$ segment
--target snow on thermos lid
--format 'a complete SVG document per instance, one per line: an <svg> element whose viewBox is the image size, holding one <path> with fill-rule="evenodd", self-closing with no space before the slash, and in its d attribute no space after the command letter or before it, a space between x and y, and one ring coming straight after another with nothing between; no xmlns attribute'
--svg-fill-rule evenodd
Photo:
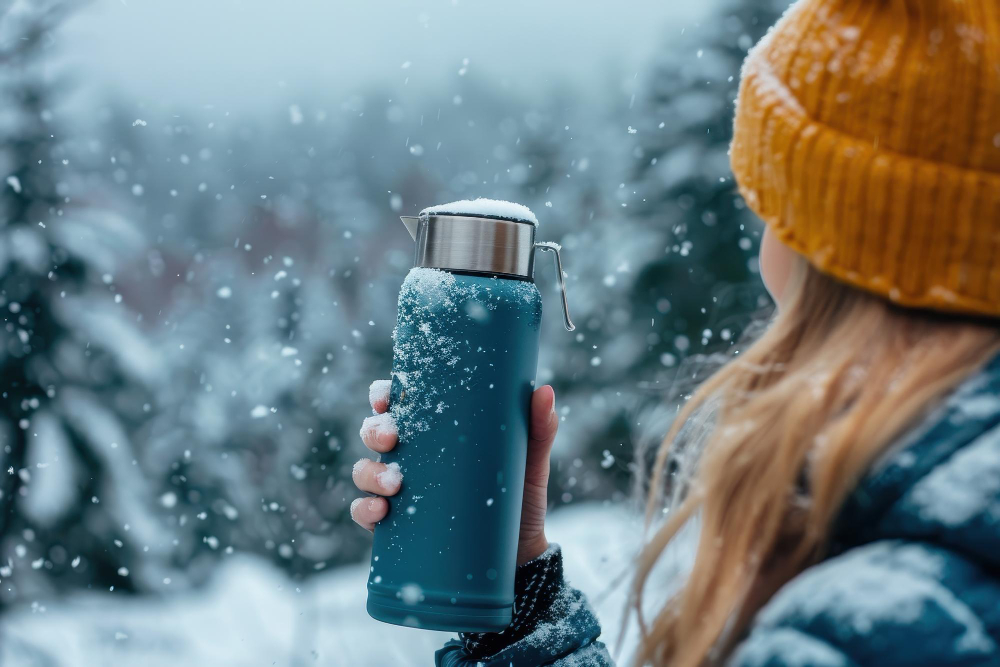
<svg viewBox="0 0 1000 667"><path fill-rule="evenodd" d="M534 213L524 205L503 200L495 200L484 198L478 198L474 200L464 200L428 207L420 211L420 216L435 215L455 215L493 218L530 223L537 226L538 220Z"/></svg>
<svg viewBox="0 0 1000 667"><path fill-rule="evenodd" d="M570 317L561 257L561 246L553 242L535 242L538 219L529 208L521 204L507 201L480 198L472 200L464 200L428 207L422 210L418 216L401 216L401 220L415 242L414 266L519 278L533 280L535 250L553 252L558 283L561 294L565 328L570 331L575 329Z"/></svg>

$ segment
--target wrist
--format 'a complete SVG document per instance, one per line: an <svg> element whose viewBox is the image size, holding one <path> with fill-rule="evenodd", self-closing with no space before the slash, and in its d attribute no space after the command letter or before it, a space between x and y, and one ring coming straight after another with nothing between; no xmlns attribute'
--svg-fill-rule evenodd
<svg viewBox="0 0 1000 667"><path fill-rule="evenodd" d="M563 576L563 561L559 545L553 543L535 557L519 565L515 574L513 614L511 624L505 629L496 633L459 633L469 657L481 661L484 657L495 656L534 632L547 623L558 623L559 619L552 616L552 609L563 594L566 587ZM534 547L536 541L543 542L544 538L540 537L532 540L530 544ZM497 660L497 664L507 665L510 660Z"/></svg>

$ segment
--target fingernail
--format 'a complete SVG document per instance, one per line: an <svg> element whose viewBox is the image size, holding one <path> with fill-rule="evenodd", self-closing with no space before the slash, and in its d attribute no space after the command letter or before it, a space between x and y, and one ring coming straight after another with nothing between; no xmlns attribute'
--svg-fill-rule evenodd
<svg viewBox="0 0 1000 667"><path fill-rule="evenodd" d="M377 498L370 498L369 500L368 507L370 511L374 511L375 509L375 504L377 500Z"/></svg>

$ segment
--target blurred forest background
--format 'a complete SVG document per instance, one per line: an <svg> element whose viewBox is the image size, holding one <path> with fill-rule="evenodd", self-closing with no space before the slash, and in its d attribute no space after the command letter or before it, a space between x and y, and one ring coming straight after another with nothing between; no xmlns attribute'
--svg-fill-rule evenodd
<svg viewBox="0 0 1000 667"><path fill-rule="evenodd" d="M90 84L59 37L62 26L88 7L68 1L0 2L0 304L4 325L0 350L0 461L0 618L13 619L81 591L157 597L202 586L230 556L249 555L269 562L295 585L365 558L371 539L350 522L351 465L366 453L357 435L370 380L389 374L396 294L411 261L411 241L396 218L439 202L484 196L524 202L541 218L540 238L562 243L576 333L562 330L553 278L547 269L537 276L547 305L538 380L554 384L563 421L554 456L550 506L628 500L635 452L664 434L686 359L728 349L754 317L770 307L757 276L758 224L737 193L728 165L731 118L742 58L788 4L779 0L717 0L695 21L666 23L656 53L637 71L524 93L479 74L475 55L454 62L441 89L405 92L410 61L368 86L328 96L306 88L259 96L253 115L206 103L153 104Z"/></svg>

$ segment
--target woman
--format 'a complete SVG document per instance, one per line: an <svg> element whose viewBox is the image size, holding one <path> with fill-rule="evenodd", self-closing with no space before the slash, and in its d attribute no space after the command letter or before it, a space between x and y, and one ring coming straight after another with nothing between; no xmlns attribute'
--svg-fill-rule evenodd
<svg viewBox="0 0 1000 667"><path fill-rule="evenodd" d="M740 86L731 156L733 170L747 204L767 223L760 256L761 275L780 308L767 333L707 381L682 410L655 461L648 506L649 535L636 561L632 597L641 631L634 663L661 665L1000 665L1000 326L1000 20L1000 5L992 0L801 0L747 57ZM549 451L557 428L552 388L535 391L522 524L515 622L502 634L464 635L437 653L438 665L610 664L597 623L582 597L562 579L559 549L548 545L543 528ZM679 529L693 521L700 529L693 569L663 607L647 618L648 576ZM669 475L672 450L694 439L706 442L691 477ZM381 463L361 463L354 478L362 490L388 496L396 489L377 484ZM354 507L354 519L369 529L387 510L378 496ZM678 500L657 524L667 483ZM381 452L395 443L368 440L369 447Z"/></svg>

